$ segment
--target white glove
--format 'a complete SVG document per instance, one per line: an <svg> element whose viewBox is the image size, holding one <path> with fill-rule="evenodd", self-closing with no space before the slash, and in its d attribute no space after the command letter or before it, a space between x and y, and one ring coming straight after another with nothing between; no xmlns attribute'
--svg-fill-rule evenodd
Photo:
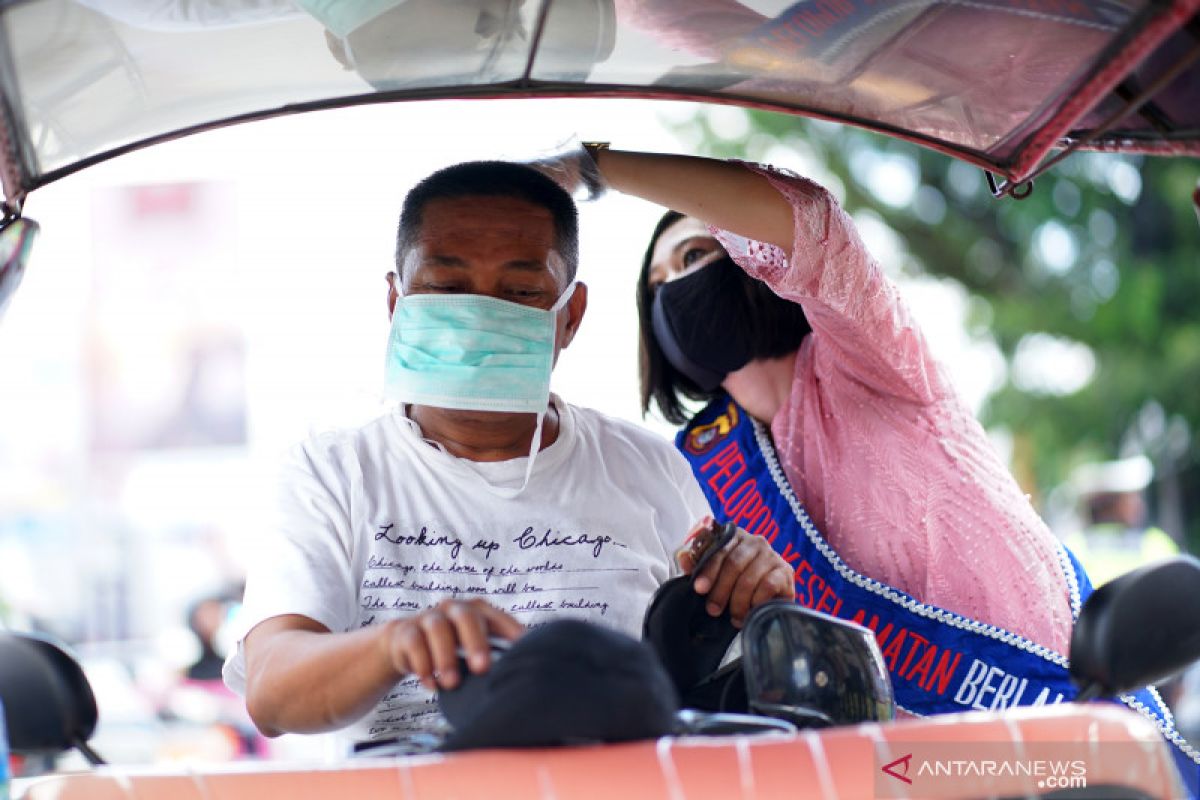
<svg viewBox="0 0 1200 800"><path fill-rule="evenodd" d="M577 200L591 201L603 196L608 187L601 173L596 160L598 152L607 148L608 143L580 142L574 137L555 152L547 156L523 163L535 169L550 178Z"/></svg>

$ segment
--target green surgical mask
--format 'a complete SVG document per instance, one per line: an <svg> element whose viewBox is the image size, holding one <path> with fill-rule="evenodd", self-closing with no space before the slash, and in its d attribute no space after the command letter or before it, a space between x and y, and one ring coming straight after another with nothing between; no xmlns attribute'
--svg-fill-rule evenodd
<svg viewBox="0 0 1200 800"><path fill-rule="evenodd" d="M549 311L487 296L463 294L418 294L398 298L393 314L385 366L385 393L388 399L435 407L468 410L540 413L546 411L553 363L557 313L568 302L577 284L571 283Z"/></svg>
<svg viewBox="0 0 1200 800"><path fill-rule="evenodd" d="M385 365L385 397L403 402L452 409L534 413L538 415L523 482L519 488L494 487L468 466L463 474L484 481L490 491L500 497L515 498L528 484L539 447L549 396L550 378L553 365L557 315L573 295L577 284L572 282L548 311L486 296L461 294L423 294L400 297L394 309Z"/></svg>

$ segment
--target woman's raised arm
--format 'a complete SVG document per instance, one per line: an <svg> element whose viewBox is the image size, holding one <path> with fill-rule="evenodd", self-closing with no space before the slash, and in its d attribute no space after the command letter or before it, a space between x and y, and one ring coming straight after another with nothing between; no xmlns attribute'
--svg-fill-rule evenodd
<svg viewBox="0 0 1200 800"><path fill-rule="evenodd" d="M647 200L748 238L778 246L790 255L794 239L793 210L787 201L763 176L736 163L700 157L591 148L591 152L604 182L612 189Z"/></svg>

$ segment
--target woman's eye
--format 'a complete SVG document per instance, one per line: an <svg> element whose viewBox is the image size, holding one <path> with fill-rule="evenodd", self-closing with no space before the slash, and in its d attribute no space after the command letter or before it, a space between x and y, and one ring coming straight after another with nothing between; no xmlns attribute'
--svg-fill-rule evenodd
<svg viewBox="0 0 1200 800"><path fill-rule="evenodd" d="M700 248L690 248L684 252L682 258L682 264L686 267L690 266L698 260L708 254L708 251Z"/></svg>

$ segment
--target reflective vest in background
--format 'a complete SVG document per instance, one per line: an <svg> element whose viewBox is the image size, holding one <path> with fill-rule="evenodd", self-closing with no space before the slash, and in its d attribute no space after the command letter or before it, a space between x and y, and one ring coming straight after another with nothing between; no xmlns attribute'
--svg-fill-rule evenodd
<svg viewBox="0 0 1200 800"><path fill-rule="evenodd" d="M1099 586L1131 570L1150 562L1178 554L1179 548L1173 539L1164 531L1157 527L1141 528L1131 528L1119 523L1101 523L1067 536L1066 544L1082 564L1094 586Z"/></svg>

